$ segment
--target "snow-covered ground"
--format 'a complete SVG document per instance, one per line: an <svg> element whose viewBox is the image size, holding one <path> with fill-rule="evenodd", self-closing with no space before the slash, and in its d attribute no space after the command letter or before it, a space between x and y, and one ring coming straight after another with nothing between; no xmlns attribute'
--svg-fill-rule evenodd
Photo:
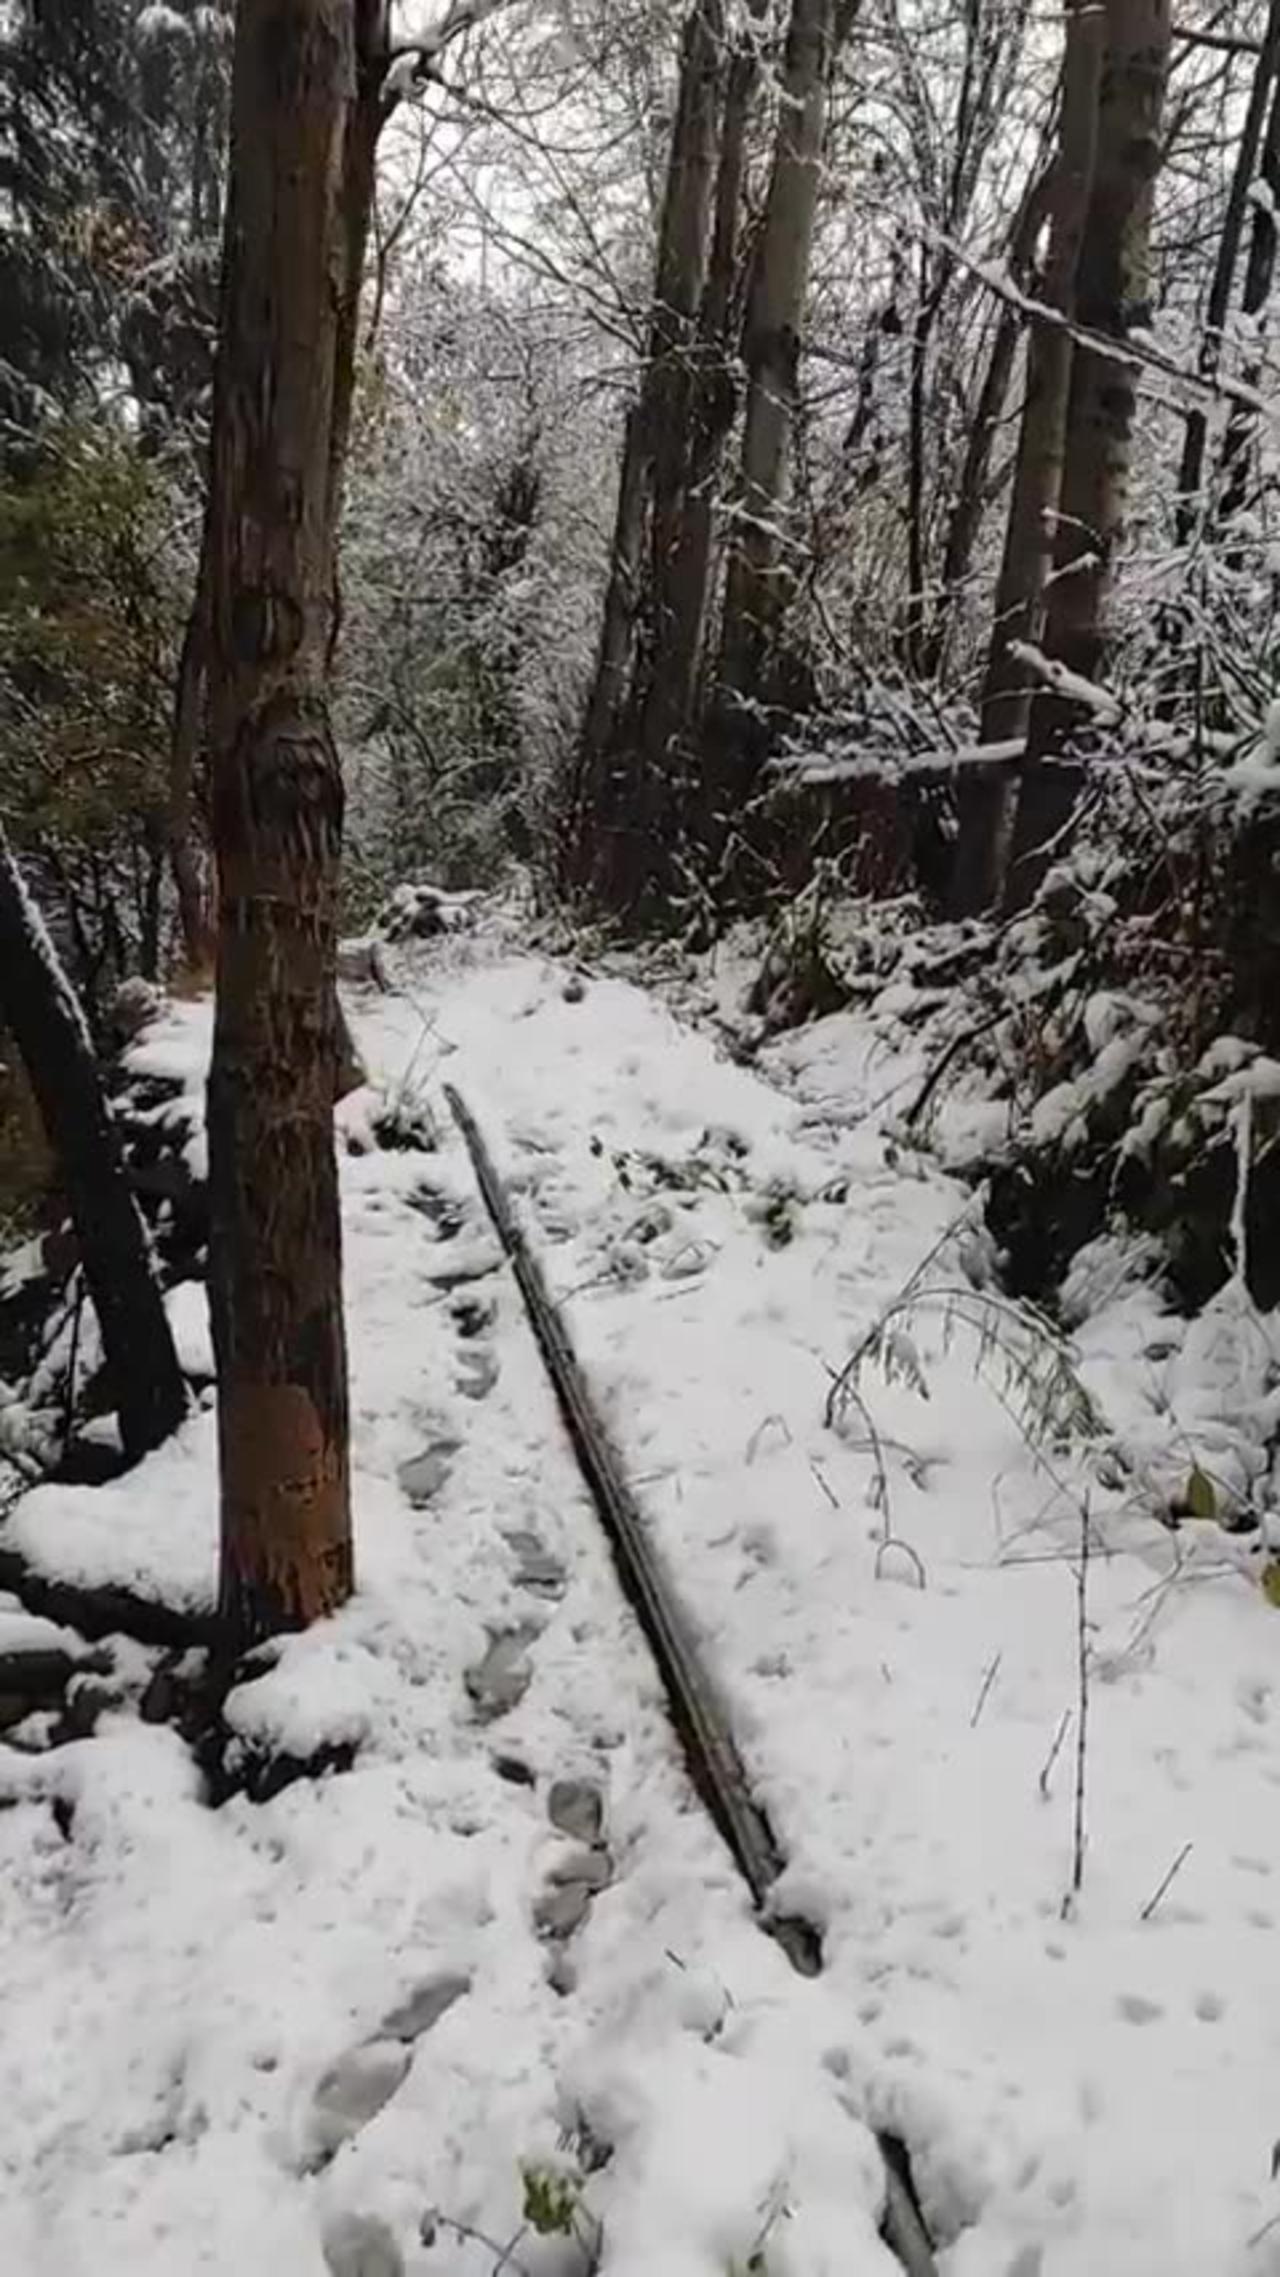
<svg viewBox="0 0 1280 2277"><path fill-rule="evenodd" d="M341 1107L360 1592L231 1701L236 1728L298 1751L356 1741L351 1771L211 1811L177 1734L122 1708L89 1741L0 1761L0 2268L31 2277L467 2276L502 2266L566 2277L597 2262L612 2277L883 2277L876 2126L906 2138L947 2277L1255 2277L1280 2270L1280 1999L1271 1974L1280 1901L1280 1629L1249 1558L1214 1525L1168 1530L1153 1515L1170 1465L1228 1467L1247 1432L1218 1446L1231 1397L1257 1422L1273 1395L1274 1334L1232 1289L1188 1335L1122 1272L1097 1270L1072 1358L1001 1303L971 1196L891 1129L909 1061L886 1061L882 1027L842 1014L737 1067L652 993L543 959L488 933L399 958L397 992L349 1005L378 1090L432 1111L440 1143L425 1154L373 1146L374 1091ZM685 1781L650 1662L627 1613L440 1087L447 1078L476 1112L548 1275L789 1860L784 1901L823 1926L826 1970L804 1981L753 1923L743 1889ZM211 1410L112 1489L42 1488L9 1521L11 1536L52 1570L145 1582L186 1603L209 1596L216 1517ZM176 1006L136 1046L139 1064L201 1083L208 1009ZM1082 1888L1071 1903L1082 1615L1089 1672ZM186 1358L199 1358L199 1296L175 1295ZM828 1426L833 1377L861 1345L864 1358ZM564 2212L573 2234L541 2236L526 2216Z"/></svg>

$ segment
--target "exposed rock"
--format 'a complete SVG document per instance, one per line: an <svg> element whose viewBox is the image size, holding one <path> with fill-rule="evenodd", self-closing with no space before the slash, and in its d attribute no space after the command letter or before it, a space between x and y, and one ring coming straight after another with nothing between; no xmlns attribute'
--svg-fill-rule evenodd
<svg viewBox="0 0 1280 2277"><path fill-rule="evenodd" d="M326 2222L322 2237L322 2250L329 2277L403 2277L405 2265L402 2253L389 2227L376 2215L340 2211Z"/></svg>
<svg viewBox="0 0 1280 2277"><path fill-rule="evenodd" d="M471 1976L455 1973L442 1973L425 1981L392 2010L383 2021L381 2032L384 2037L405 2042L412 2041L429 2031L445 2012L471 1989Z"/></svg>
<svg viewBox="0 0 1280 2277"><path fill-rule="evenodd" d="M377 2038L345 2052L324 2072L313 2097L309 2133L317 2164L325 2162L389 2102L405 2079L412 2061L411 2049L397 2039Z"/></svg>
<svg viewBox="0 0 1280 2277"><path fill-rule="evenodd" d="M589 1846L598 1840L603 1826L603 1796L598 1784L583 1778L559 1778L552 1783L547 1800L548 1817L558 1831Z"/></svg>

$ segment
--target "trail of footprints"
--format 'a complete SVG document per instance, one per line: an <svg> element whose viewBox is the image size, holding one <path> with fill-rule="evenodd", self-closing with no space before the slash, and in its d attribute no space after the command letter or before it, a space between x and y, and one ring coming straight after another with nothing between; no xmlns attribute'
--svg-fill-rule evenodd
<svg viewBox="0 0 1280 2277"><path fill-rule="evenodd" d="M547 1797L548 1818L575 1847L557 1862L532 1908L537 1932L551 1948L547 1977L557 1991L567 1992L573 1984L573 1966L562 1948L587 1918L594 1897L612 1879L613 1861L603 1833L603 1796L595 1782L577 1777L552 1780ZM497 1318L497 1300L478 1286L499 1268L486 1258L459 1276L450 1297L450 1314L458 1347L455 1391L476 1403L487 1397L499 1380L500 1365L490 1337ZM518 1707L533 1677L531 1650L543 1624L538 1617L491 1629L485 1653L464 1672L465 1688L478 1722L497 1722ZM569 1587L565 1566L533 1525L502 1526L514 1586L547 1605L560 1601ZM413 1507L426 1507L442 1490L463 1443L456 1435L442 1429L400 1467L399 1482ZM442 1243L453 1241L478 1214L478 1205L461 1205L424 1185L414 1203ZM535 1774L517 1754L498 1752L491 1758L497 1774L515 1783L536 1784Z"/></svg>

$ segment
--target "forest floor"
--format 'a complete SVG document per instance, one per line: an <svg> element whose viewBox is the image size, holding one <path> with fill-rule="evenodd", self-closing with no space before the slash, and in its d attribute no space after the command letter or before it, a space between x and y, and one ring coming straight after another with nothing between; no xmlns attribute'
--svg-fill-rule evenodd
<svg viewBox="0 0 1280 2277"><path fill-rule="evenodd" d="M149 1655L117 1649L124 1698L89 1738L42 1753L37 1716L0 1766L0 2266L26 2277L469 2277L501 2267L542 2277L886 2277L875 2128L903 2136L946 2277L1259 2277L1279 2271L1280 1630L1249 1553L1216 1525L1160 1523L1157 1479L1192 1468L1227 1389L1273 1382L1276 1332L1232 1283L1196 1323L1174 1319L1120 1260L1095 1273L1069 1345L1002 1299L977 1199L894 1126L895 1105L921 1080L923 1045L866 1014L838 1013L733 1064L707 1015L736 999L743 974L724 964L683 995L576 968L485 927L393 959L395 989L348 999L372 1082L340 1107L359 1585L353 1603L232 1694L226 1713L248 1749L356 1747L351 1769L210 1809L184 1740L136 1713ZM822 1925L827 1967L807 1982L760 1931L728 1856L689 1789L650 1658L624 1603L521 1308L439 1089L449 1080L476 1114L564 1316L789 1861L780 1900ZM5 1536L47 1571L208 1607L217 1518L210 1394L177 1441L112 1486L37 1488L11 1514ZM180 1079L198 1116L210 1009L170 1006L132 1049L135 1071ZM210 1373L202 1288L170 1294L188 1366ZM0 1612L0 1647L37 1632L14 1605ZM420 1147L376 1143L383 1112ZM832 1382L864 1350L829 1424Z"/></svg>

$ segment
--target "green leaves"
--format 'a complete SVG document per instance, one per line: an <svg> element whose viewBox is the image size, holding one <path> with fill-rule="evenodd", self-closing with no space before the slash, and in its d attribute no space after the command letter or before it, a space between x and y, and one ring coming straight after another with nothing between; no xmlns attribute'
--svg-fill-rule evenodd
<svg viewBox="0 0 1280 2277"><path fill-rule="evenodd" d="M1193 1464L1185 1489L1184 1499L1187 1516L1195 1521L1214 1521L1218 1515L1217 1497L1211 1480L1198 1464Z"/></svg>

